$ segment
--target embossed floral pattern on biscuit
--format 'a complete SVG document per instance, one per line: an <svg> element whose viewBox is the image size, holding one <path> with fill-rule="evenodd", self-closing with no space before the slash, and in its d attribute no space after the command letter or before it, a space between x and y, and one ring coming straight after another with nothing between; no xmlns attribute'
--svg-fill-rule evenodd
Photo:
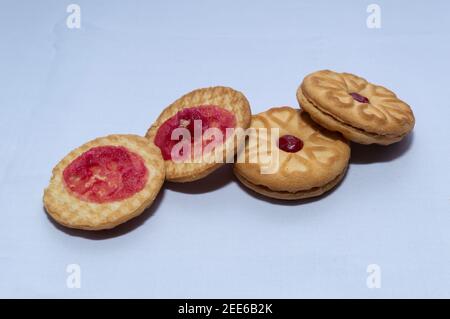
<svg viewBox="0 0 450 319"><path fill-rule="evenodd" d="M287 177L293 173L301 173L312 172L317 166L328 167L332 165L340 157L340 151L336 144L336 140L331 137L325 135L316 129L315 125L309 118L307 114L301 113L299 118L299 111L287 109L273 109L254 117L252 121L252 127L257 128L266 128L269 133L271 128L280 128L280 136L287 134L296 136L302 140L304 144L303 148L299 151L294 153L290 153L282 151L279 152L279 159L280 175ZM267 150L270 157L270 150L274 147L272 139L269 134L267 138L263 138L261 142L265 142L269 145ZM250 146L249 152L254 154L260 151L260 144Z"/></svg>
<svg viewBox="0 0 450 319"><path fill-rule="evenodd" d="M409 126L415 121L409 106L398 98L393 92L381 86L375 85L368 82L364 79L355 75L346 73L338 73L330 71L319 71L310 76L306 89L311 86L315 89L313 96L308 96L314 100L319 99L318 104L329 111L334 110L338 111L341 110L344 114L339 113L338 115L342 115L355 112L362 120L373 125L380 126L386 125L391 122L401 126ZM364 103L359 99L352 96L352 92L367 99L369 103Z"/></svg>

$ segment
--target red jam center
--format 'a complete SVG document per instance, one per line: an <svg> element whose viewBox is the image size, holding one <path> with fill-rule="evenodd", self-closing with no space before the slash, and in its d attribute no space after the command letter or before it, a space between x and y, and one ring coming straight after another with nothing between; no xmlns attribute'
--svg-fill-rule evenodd
<svg viewBox="0 0 450 319"><path fill-rule="evenodd" d="M77 197L82 200L95 203L106 203L123 200L132 196L143 189L148 180L148 171L142 158L138 155L121 146L101 146L93 148L79 156L64 170L63 175L65 186Z"/></svg>
<svg viewBox="0 0 450 319"><path fill-rule="evenodd" d="M293 153L300 151L303 147L304 144L303 141L296 137L292 135L285 135L279 138L278 147L282 150L286 152Z"/></svg>
<svg viewBox="0 0 450 319"><path fill-rule="evenodd" d="M211 128L216 128L220 130L223 135L223 140L225 140L227 128L234 128L236 123L235 116L227 110L213 105L206 105L204 106L199 106L183 109L163 123L158 130L155 139L155 143L161 150L164 160L171 160L172 158L171 152L174 146L182 140L182 136L177 140L172 140L171 137L174 130L178 128L185 128L189 131L191 138L191 142L193 145L195 140L194 124L201 128L201 135L203 148L211 142L211 140L202 139L205 131Z"/></svg>
<svg viewBox="0 0 450 319"><path fill-rule="evenodd" d="M361 103L369 103L369 99L364 96L361 95L357 93L349 93L355 101L357 101Z"/></svg>

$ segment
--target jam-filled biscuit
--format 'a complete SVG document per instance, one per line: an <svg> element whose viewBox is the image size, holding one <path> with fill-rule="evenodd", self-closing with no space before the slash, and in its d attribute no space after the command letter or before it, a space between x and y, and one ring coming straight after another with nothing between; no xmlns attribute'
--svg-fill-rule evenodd
<svg viewBox="0 0 450 319"><path fill-rule="evenodd" d="M327 131L312 121L307 113L290 107L277 107L256 115L252 117L251 128L255 128L255 134L258 135L257 143L250 145L251 137L247 142L245 148L245 159L238 160L234 167L234 172L237 178L247 187L260 194L277 199L294 200L318 196L329 190L339 183L346 171L350 155L350 148L347 141L340 134ZM261 128L266 129L269 133L272 128L279 128L279 135L267 134ZM264 171L263 167L269 167L271 162L276 163L276 169ZM250 154L257 155L252 162ZM267 148L261 148L263 144L267 144Z"/></svg>
<svg viewBox="0 0 450 319"><path fill-rule="evenodd" d="M148 140L143 137L132 135L111 135L106 137L99 138L87 143L68 154L53 170L53 174L49 185L44 194L44 205L49 215L60 224L72 228L90 230L110 229L139 215L152 204L162 185L165 177L163 160L159 149L153 145L149 145Z"/></svg>
<svg viewBox="0 0 450 319"><path fill-rule="evenodd" d="M413 129L415 123L415 119L412 111L408 104L399 99L393 92L381 86L373 84L358 76L347 73L338 73L327 70L321 70L306 76L297 92L297 98L301 106L318 124L331 130L340 132L351 141L363 144L379 144L388 145L399 141Z"/></svg>
<svg viewBox="0 0 450 319"><path fill-rule="evenodd" d="M197 89L181 97L165 109L148 131L146 135L150 142L160 148L165 162L166 172L166 179L173 182L187 182L200 179L209 174L223 164L227 158L233 157L239 144L243 142L243 139L237 139L236 129L244 129L249 126L251 119L251 112L249 104L245 96L241 93L231 88L218 86L207 88ZM187 137L173 134L184 128L190 138L187 145L181 142ZM211 132L217 132L219 137L211 137Z"/></svg>

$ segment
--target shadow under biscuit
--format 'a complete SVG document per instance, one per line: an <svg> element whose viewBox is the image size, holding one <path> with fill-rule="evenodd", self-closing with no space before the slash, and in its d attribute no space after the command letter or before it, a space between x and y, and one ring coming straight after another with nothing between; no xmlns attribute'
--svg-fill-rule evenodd
<svg viewBox="0 0 450 319"><path fill-rule="evenodd" d="M164 195L164 186L163 186L154 201L150 207L145 210L142 214L112 229L101 230L97 231L74 229L63 226L56 222L48 213L44 211L47 215L47 217L54 226L58 229L62 231L71 236L81 237L92 240L103 240L116 237L119 237L128 233L142 225L150 218L152 217L160 205L163 199Z"/></svg>
<svg viewBox="0 0 450 319"><path fill-rule="evenodd" d="M336 186L321 195L314 197L302 199L294 200L286 200L273 198L265 196L254 191L245 186L233 175L233 180L238 186L242 190L252 197L266 202L274 205L291 206L297 206L304 205L318 201L323 199L329 196L336 191L345 180L350 169L350 164L346 170L345 174Z"/></svg>
<svg viewBox="0 0 450 319"><path fill-rule="evenodd" d="M373 144L371 145L366 145L355 143L351 143L351 153L350 164L367 164L379 162L387 162L392 161L404 155L411 147L413 143L414 137L414 131L409 134L401 141L387 146Z"/></svg>
<svg viewBox="0 0 450 319"><path fill-rule="evenodd" d="M205 193L212 192L225 186L231 182L233 178L232 165L225 164L221 167L204 178L192 182L180 183L166 182L165 187L166 188L173 191L188 194L201 194Z"/></svg>

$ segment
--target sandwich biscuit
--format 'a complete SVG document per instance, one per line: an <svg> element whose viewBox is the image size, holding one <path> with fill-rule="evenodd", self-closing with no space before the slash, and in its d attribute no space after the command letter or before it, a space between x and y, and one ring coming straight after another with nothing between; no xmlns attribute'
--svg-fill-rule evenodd
<svg viewBox="0 0 450 319"><path fill-rule="evenodd" d="M280 130L275 139L273 134L265 138L258 137L257 143L252 146L248 139L245 149L245 161L238 161L234 166L234 174L243 185L262 195L273 198L289 200L294 200L318 196L331 189L339 183L345 174L350 156L350 148L347 141L339 134L325 130L316 124L307 113L290 107L276 107L252 117L251 127L256 129L257 134L268 131L274 128ZM263 173L263 167L268 165L267 158L273 161L277 161L277 169L269 173ZM256 161L251 163L251 154L256 155ZM260 148L262 144L267 144L267 148Z"/></svg>
<svg viewBox="0 0 450 319"><path fill-rule="evenodd" d="M346 138L354 142L364 144L378 144L387 145L400 141L414 128L415 120L411 107L401 100L391 91L382 86L373 84L358 76L347 73L339 73L327 70L321 70L313 73L305 77L297 92L297 98L302 109L309 113L312 119L325 128L342 133Z"/></svg>

